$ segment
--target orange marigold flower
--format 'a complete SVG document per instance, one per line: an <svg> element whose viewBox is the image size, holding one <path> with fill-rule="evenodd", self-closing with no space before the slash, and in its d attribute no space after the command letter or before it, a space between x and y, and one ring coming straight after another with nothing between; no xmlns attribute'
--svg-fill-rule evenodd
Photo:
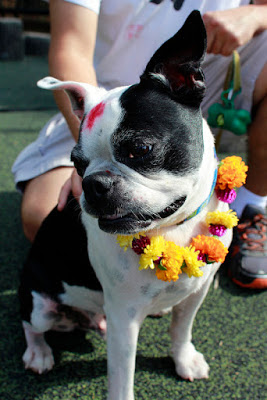
<svg viewBox="0 0 267 400"><path fill-rule="evenodd" d="M214 189L219 189L224 190L228 188L231 189L242 186L246 180L246 173L248 168L242 160L242 158L237 156L230 156L232 157L227 157L221 161L221 164L218 169L218 174L216 188Z"/></svg>
<svg viewBox="0 0 267 400"><path fill-rule="evenodd" d="M191 245L195 247L195 249L200 251L203 254L207 255L208 261L211 262L224 262L226 256L228 252L228 250L218 238L202 235L198 235L198 236L192 239Z"/></svg>

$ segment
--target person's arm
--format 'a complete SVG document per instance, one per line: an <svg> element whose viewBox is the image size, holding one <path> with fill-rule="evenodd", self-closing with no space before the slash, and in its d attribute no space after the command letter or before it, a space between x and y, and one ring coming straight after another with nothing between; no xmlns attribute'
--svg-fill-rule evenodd
<svg viewBox="0 0 267 400"><path fill-rule="evenodd" d="M93 59L96 37L98 17L96 13L84 7L60 0L50 0L51 42L49 52L49 65L50 75L61 80L70 80L88 83L93 85L97 85L96 76L93 66ZM54 97L59 108L66 120L75 140L78 140L80 122L77 117L73 114L68 96L62 91L54 91ZM62 211L65 206L69 194L71 190L73 194L78 200L82 192L81 179L74 168L71 178L66 181L61 190L58 202L58 209Z"/></svg>
<svg viewBox="0 0 267 400"><path fill-rule="evenodd" d="M84 7L60 0L50 0L51 41L49 53L49 67L50 75L61 80L70 80L89 83L97 86L95 71L93 65L93 57L96 37L98 17L96 13ZM72 112L70 102L66 94L62 91L54 91L54 97L59 108L66 120L76 141L78 140L79 125L80 123L78 119Z"/></svg>
<svg viewBox="0 0 267 400"><path fill-rule="evenodd" d="M226 56L231 55L234 50L248 42L256 35L267 29L267 0L255 0L253 4L232 9L208 12L203 15L203 20L207 31L208 45L207 49L208 53L219 54Z"/></svg>

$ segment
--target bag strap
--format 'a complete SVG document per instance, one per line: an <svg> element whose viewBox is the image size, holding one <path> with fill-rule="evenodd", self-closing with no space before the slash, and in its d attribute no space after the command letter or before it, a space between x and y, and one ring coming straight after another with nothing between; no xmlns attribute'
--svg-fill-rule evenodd
<svg viewBox="0 0 267 400"><path fill-rule="evenodd" d="M224 83L223 90L223 97L225 97L225 99L229 99L230 95L232 99L233 94L238 93L241 89L241 71L240 58L239 53L235 50L234 49L232 56L232 60L230 64L229 65ZM216 137L216 151L218 151L223 131L223 130L224 129L220 128Z"/></svg>
<svg viewBox="0 0 267 400"><path fill-rule="evenodd" d="M232 61L229 66L224 84L224 90L231 89L235 92L239 91L241 88L241 73L240 58L239 53L235 50L234 49L232 56Z"/></svg>

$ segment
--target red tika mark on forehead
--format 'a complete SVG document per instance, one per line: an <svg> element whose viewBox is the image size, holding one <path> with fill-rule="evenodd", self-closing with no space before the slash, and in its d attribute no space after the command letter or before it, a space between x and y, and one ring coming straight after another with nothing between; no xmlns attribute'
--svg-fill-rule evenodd
<svg viewBox="0 0 267 400"><path fill-rule="evenodd" d="M98 104L90 111L87 122L87 128L92 129L92 128L94 124L96 119L102 116L103 112L104 114L105 104L102 102Z"/></svg>

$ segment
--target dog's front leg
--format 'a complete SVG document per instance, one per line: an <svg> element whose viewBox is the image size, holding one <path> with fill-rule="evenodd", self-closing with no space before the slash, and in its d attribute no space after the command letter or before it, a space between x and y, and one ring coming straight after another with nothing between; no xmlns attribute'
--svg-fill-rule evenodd
<svg viewBox="0 0 267 400"><path fill-rule="evenodd" d="M142 319L138 317L135 307L127 306L125 302L121 299L121 304L108 304L105 308L107 323L108 374L109 385L109 391L108 400L134 400L134 395L133 391L135 366L136 350L138 335Z"/></svg>
<svg viewBox="0 0 267 400"><path fill-rule="evenodd" d="M172 349L172 356L176 366L176 371L178 375L185 379L192 381L196 379L208 378L209 367L205 360L204 356L196 350L192 342L192 328L195 316L206 295L213 277L212 275L198 291L190 295L183 301L173 308L171 329Z"/></svg>

